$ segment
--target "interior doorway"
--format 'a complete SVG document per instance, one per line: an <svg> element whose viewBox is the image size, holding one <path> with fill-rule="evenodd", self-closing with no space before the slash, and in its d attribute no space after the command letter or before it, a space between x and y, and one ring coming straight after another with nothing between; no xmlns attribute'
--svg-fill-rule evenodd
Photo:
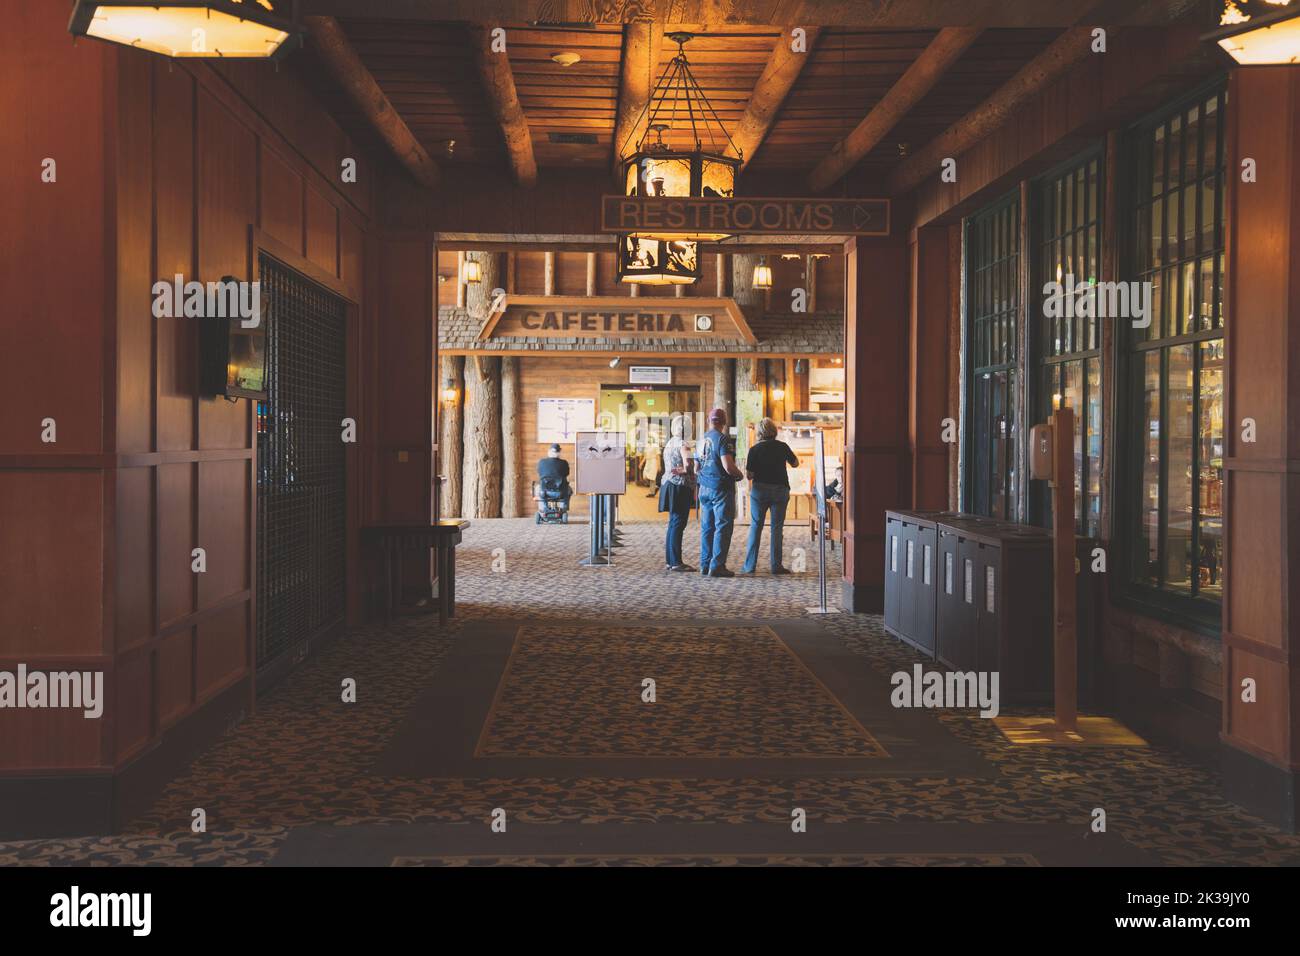
<svg viewBox="0 0 1300 956"><path fill-rule="evenodd" d="M601 385L598 406L600 427L625 432L627 436L627 493L620 499L620 517L625 520L667 520L658 512L657 501L658 486L662 478L662 450L669 438L672 417L686 415L688 439L699 433L703 415L699 385L647 385L619 383Z"/></svg>
<svg viewBox="0 0 1300 956"><path fill-rule="evenodd" d="M279 666L334 628L342 626L345 612L345 454L339 426L345 414L346 310L344 300L263 252L258 260L267 327L266 381L267 398L257 406L257 503L256 662L260 672Z"/></svg>

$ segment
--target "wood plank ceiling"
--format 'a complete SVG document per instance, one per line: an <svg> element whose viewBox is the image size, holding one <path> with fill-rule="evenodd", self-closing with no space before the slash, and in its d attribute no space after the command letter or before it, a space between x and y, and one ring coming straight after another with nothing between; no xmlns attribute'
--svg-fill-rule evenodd
<svg viewBox="0 0 1300 956"><path fill-rule="evenodd" d="M508 169L507 151L475 64L471 33L464 23L348 19L339 21L356 52L417 139L440 166L478 165ZM520 105L527 120L537 166L609 169L618 99L624 29L621 24L563 27L507 24L507 50ZM749 171L807 173L869 112L932 41L938 30L826 28L815 38L808 58L758 150L748 160ZM863 158L860 167L871 175L888 173L900 160L899 143L913 153L979 104L1062 33L1058 28L986 30L894 129ZM728 131L733 133L781 34L780 26L727 25L701 32L685 47L692 69ZM315 85L337 116L363 139L365 124L339 90L331 89L308 60L308 71L317 74ZM654 72L655 83L676 52L676 45L665 36ZM689 125L677 122L669 137L675 146L689 146ZM567 68L552 60L554 53L575 52L581 59ZM675 24L664 30L702 31L699 25Z"/></svg>

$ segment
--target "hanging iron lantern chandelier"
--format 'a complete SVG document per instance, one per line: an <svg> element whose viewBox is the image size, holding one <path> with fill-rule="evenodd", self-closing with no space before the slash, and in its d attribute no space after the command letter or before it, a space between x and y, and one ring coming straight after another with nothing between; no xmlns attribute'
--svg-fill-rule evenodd
<svg viewBox="0 0 1300 956"><path fill-rule="evenodd" d="M635 151L622 160L622 180L626 196L702 198L734 196L736 175L744 159L690 69L683 45L693 37L686 32L668 35L678 46L678 51L664 71L641 117L649 113L645 132ZM727 239L726 233L668 229L619 236L619 279L624 282L659 285L692 283L701 278L697 242ZM690 134L690 149L675 148L671 134Z"/></svg>

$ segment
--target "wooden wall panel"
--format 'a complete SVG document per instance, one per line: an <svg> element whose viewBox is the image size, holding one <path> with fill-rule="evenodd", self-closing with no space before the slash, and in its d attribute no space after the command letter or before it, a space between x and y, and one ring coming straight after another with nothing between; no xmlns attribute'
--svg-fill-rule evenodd
<svg viewBox="0 0 1300 956"><path fill-rule="evenodd" d="M244 280L249 279L248 228L256 219L256 138L204 89L199 89L196 123L198 158L198 221L199 281L216 281L229 274ZM205 398L199 401L199 446L205 449L246 448L248 411L243 403Z"/></svg>
<svg viewBox="0 0 1300 956"><path fill-rule="evenodd" d="M31 658L58 655L92 655L101 653L103 602L103 475L97 470L0 470L0 539L6 543L0 553L0 658L23 660L36 667Z"/></svg>
<svg viewBox="0 0 1300 956"><path fill-rule="evenodd" d="M315 186L308 184L306 191L306 258L314 263L331 275L338 275L338 211Z"/></svg>
<svg viewBox="0 0 1300 956"><path fill-rule="evenodd" d="M260 226L265 232L300 254L304 253L304 178L263 141L260 148Z"/></svg>
<svg viewBox="0 0 1300 956"><path fill-rule="evenodd" d="M102 720L86 719L80 710L67 709L5 710L6 735L3 767L20 771L39 770L55 770L66 767L92 769L105 766ZM110 689L106 675L104 693L109 695ZM35 663L28 659L29 666L36 667Z"/></svg>
<svg viewBox="0 0 1300 956"><path fill-rule="evenodd" d="M104 317L106 311L105 210L105 81L108 47L83 43L78 56L71 56L72 42L66 31L67 8L57 4L9 4L6 8L4 55L0 57L0 173L4 185L0 203L7 226L0 252L0 289L5 290L6 353L21 356L7 364L0 384L0 448L11 454L87 454L103 449ZM48 416L57 420L58 445L41 443L41 421ZM56 182L41 182L42 164L47 157L56 161Z"/></svg>
<svg viewBox="0 0 1300 956"><path fill-rule="evenodd" d="M116 447L117 453L146 452L153 450L153 415L154 381L152 286L154 281L152 257L152 226L148 216L120 215L116 219L117 398L115 419L117 428ZM115 182L118 209L150 208L152 201L152 65L149 57L119 57L116 61L118 80Z"/></svg>
<svg viewBox="0 0 1300 956"><path fill-rule="evenodd" d="M249 497L249 460L200 461L198 481L199 534L197 545L206 551L207 571L198 575L199 610L203 610L217 602L248 588L250 581L248 562L250 523L252 507Z"/></svg>
<svg viewBox="0 0 1300 956"><path fill-rule="evenodd" d="M126 660L119 660L112 675L112 726L114 738L115 763L119 765L127 761L148 744L152 734L152 711L154 702L152 657L148 654L137 654Z"/></svg>
<svg viewBox="0 0 1300 956"><path fill-rule="evenodd" d="M196 270L194 182L194 81L187 72L170 68L160 57L153 60L154 109L167 122L153 124L153 151L159 161L153 164L155 269L157 278L171 280L175 275L192 276ZM156 353L157 415L156 446L157 451L189 450L195 448L195 413L197 382L198 340L194 320L174 319L154 322Z"/></svg>
<svg viewBox="0 0 1300 956"><path fill-rule="evenodd" d="M247 659L247 606L242 603L215 611L204 617L197 627L195 673L196 703L202 703L233 682L249 669L250 663Z"/></svg>
<svg viewBox="0 0 1300 956"><path fill-rule="evenodd" d="M191 568L191 553L195 545L194 490L198 466L192 462L157 465L158 580L157 584L159 625L164 628L195 611L196 580Z"/></svg>
<svg viewBox="0 0 1300 956"><path fill-rule="evenodd" d="M364 233L361 227L347 216L340 213L339 220L339 278L353 289L360 290L363 282L364 256Z"/></svg>
<svg viewBox="0 0 1300 956"><path fill-rule="evenodd" d="M157 709L160 729L165 730L190 708L193 701L192 677L194 629L188 628L165 636L159 641L157 654L158 692Z"/></svg>
<svg viewBox="0 0 1300 956"><path fill-rule="evenodd" d="M549 357L520 357L520 411L518 426L521 436L518 466L520 503L526 515L532 514L536 507L530 501L531 482L535 478L537 461L545 455L548 445L537 443L537 401L541 398L599 398L601 385L627 383L627 362L614 370L609 367L609 358L553 355ZM713 359L687 359L671 361L669 355L645 360L646 364L671 365L675 384L685 387L699 386L701 411L706 413L713 396ZM586 514L586 499L575 496L573 502L575 514ZM573 448L570 443L563 451L572 468L575 464Z"/></svg>
<svg viewBox="0 0 1300 956"><path fill-rule="evenodd" d="M116 476L116 553L114 563L115 579L115 616L114 645L117 653L148 641L154 633L154 517L152 471L146 467L118 469Z"/></svg>

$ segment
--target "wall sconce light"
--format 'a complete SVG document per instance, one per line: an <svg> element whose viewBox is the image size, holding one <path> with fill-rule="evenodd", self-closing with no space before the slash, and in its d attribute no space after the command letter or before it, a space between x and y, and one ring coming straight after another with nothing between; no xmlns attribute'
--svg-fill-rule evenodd
<svg viewBox="0 0 1300 956"><path fill-rule="evenodd" d="M767 290L772 288L773 280L771 267L766 262L766 257L764 257L760 264L756 265L753 271L752 286L756 289Z"/></svg>
<svg viewBox="0 0 1300 956"><path fill-rule="evenodd" d="M1223 0L1223 10L1220 20L1220 28L1203 36L1203 40L1213 40L1240 65L1284 65L1300 62L1300 4L1289 0Z"/></svg>
<svg viewBox="0 0 1300 956"><path fill-rule="evenodd" d="M445 404L454 404L458 396L458 390L454 379L447 377L442 392L442 397Z"/></svg>
<svg viewBox="0 0 1300 956"><path fill-rule="evenodd" d="M70 33L141 49L171 57L202 58L274 58L298 46L302 39L296 20L278 16L274 10L288 4L257 0L85 0L77 0L68 27Z"/></svg>
<svg viewBox="0 0 1300 956"><path fill-rule="evenodd" d="M771 389L771 397L773 401L779 402L784 401L785 395L785 389L778 387Z"/></svg>
<svg viewBox="0 0 1300 956"><path fill-rule="evenodd" d="M478 260L466 258L463 265L462 274L462 281L466 283L477 283L481 281L481 265Z"/></svg>

